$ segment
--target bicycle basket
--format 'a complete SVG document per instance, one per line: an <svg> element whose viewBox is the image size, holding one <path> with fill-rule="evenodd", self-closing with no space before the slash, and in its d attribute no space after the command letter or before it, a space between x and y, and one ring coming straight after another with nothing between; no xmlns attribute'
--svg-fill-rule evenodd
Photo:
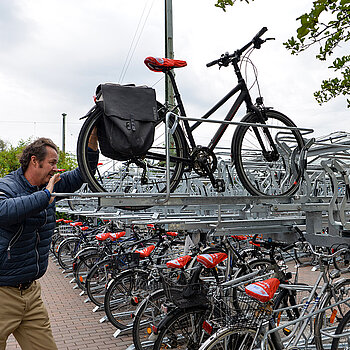
<svg viewBox="0 0 350 350"><path fill-rule="evenodd" d="M244 293L240 293L235 297L224 297L220 296L220 298L213 296L214 312L213 310L214 318L217 323L231 326L235 328L258 327L263 321L267 320L271 317L273 310L270 302L264 303L252 298Z"/></svg>
<svg viewBox="0 0 350 350"><path fill-rule="evenodd" d="M62 225L58 226L58 231L61 236L74 235L74 229L71 225L67 224L66 225Z"/></svg>
<svg viewBox="0 0 350 350"><path fill-rule="evenodd" d="M205 305L209 303L208 296L207 298L208 290L208 285L201 281L198 283L186 284L182 284L178 281L172 278L162 275L162 282L165 292L167 299L178 307L183 308L191 307L201 305Z"/></svg>

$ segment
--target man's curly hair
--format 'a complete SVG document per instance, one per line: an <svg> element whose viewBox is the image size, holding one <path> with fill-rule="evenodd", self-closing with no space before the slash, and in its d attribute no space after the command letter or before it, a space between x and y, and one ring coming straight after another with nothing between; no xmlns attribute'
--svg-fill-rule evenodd
<svg viewBox="0 0 350 350"><path fill-rule="evenodd" d="M32 155L36 156L39 162L43 161L47 155L47 151L46 146L53 148L58 154L58 148L54 142L50 139L41 137L43 138L39 138L31 143L27 146L25 147L20 157L19 161L24 172L26 171L29 165Z"/></svg>

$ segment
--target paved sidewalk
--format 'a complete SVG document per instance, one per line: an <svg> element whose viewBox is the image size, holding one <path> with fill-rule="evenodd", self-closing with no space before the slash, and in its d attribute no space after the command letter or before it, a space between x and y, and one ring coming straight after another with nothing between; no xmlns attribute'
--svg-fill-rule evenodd
<svg viewBox="0 0 350 350"><path fill-rule="evenodd" d="M42 297L49 313L54 337L59 350L103 350L125 350L132 342L131 337L127 336L119 337L116 339L112 336L116 329L109 323L99 323L99 319L104 316L103 312L92 313L93 303L83 303L86 297L79 296L80 290L78 289L73 290L73 284L70 284L70 278L66 278L53 259L50 258L48 270L44 276L40 281L42 288ZM12 335L8 340L6 350L21 349Z"/></svg>

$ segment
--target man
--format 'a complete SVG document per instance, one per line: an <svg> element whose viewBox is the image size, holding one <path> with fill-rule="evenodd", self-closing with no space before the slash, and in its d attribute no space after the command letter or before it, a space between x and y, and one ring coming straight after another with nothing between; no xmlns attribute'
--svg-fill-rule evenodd
<svg viewBox="0 0 350 350"><path fill-rule="evenodd" d="M43 276L47 269L50 243L55 226L55 199L52 195L53 192L70 193L79 189L84 182L79 169L61 174L57 174L58 151L57 146L48 138L39 138L25 148L20 159L21 167L0 180L0 350L5 350L8 335L13 334L23 350L52 350L57 349L52 334L48 314L41 298L41 291L38 279ZM93 135L89 141L89 160L97 164L98 152L92 152L97 149L97 138Z"/></svg>

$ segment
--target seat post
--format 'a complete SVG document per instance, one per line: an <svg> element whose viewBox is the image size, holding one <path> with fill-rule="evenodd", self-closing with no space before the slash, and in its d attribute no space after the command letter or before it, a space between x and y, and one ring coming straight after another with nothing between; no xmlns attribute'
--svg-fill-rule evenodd
<svg viewBox="0 0 350 350"><path fill-rule="evenodd" d="M186 114L182 100L176 83L174 73L170 70L166 70L165 73L170 79L172 86L173 86L174 94L179 110L181 116L186 116ZM193 148L196 146L189 124L187 120L183 120L184 125L186 130L187 136L189 140L191 147Z"/></svg>

